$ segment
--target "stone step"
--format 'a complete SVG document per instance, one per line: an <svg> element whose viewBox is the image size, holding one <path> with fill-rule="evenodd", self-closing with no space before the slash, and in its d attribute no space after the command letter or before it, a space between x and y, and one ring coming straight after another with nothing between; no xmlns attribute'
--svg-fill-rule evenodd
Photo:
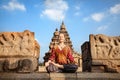
<svg viewBox="0 0 120 80"><path fill-rule="evenodd" d="M45 66L39 66L38 72L47 72ZM82 72L82 67L78 67L77 72Z"/></svg>
<svg viewBox="0 0 120 80"><path fill-rule="evenodd" d="M37 72L35 73L0 73L0 80L120 80L120 73L89 73L83 72L69 73L52 73L48 74L50 73L40 72L39 73Z"/></svg>

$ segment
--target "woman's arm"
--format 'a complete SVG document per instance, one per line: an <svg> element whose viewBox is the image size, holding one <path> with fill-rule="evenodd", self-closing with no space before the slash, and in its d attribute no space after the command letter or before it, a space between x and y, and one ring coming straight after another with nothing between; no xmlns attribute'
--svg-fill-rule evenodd
<svg viewBox="0 0 120 80"><path fill-rule="evenodd" d="M53 65L59 68L62 68L63 70L64 66L54 62L51 62Z"/></svg>
<svg viewBox="0 0 120 80"><path fill-rule="evenodd" d="M51 56L50 54L49 60L54 61L56 56L55 55L55 50L54 47L51 51Z"/></svg>
<svg viewBox="0 0 120 80"><path fill-rule="evenodd" d="M74 57L72 56L72 52L70 48L68 48L68 52L67 57L69 59L70 63L73 63L74 61Z"/></svg>
<svg viewBox="0 0 120 80"><path fill-rule="evenodd" d="M45 63L45 65L46 67L50 65L48 64L55 60L55 49L52 49L50 54L51 54L48 60L49 61Z"/></svg>

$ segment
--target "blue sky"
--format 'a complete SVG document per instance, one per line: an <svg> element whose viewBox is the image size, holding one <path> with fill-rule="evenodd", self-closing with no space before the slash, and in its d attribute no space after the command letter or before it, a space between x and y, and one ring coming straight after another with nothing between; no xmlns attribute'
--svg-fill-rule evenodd
<svg viewBox="0 0 120 80"><path fill-rule="evenodd" d="M53 32L54 32L56 28L60 29L60 26L63 20L66 27L70 37L75 51L82 53L81 52L80 47L84 42L89 40L89 34L104 34L110 36L119 36L120 34L120 0L0 0L0 32L8 31L9 32L21 32L27 29L33 32L35 32L35 38L39 43L41 47L40 50L40 61L43 61L43 57L46 51L47 52L49 49L49 44L53 36Z"/></svg>

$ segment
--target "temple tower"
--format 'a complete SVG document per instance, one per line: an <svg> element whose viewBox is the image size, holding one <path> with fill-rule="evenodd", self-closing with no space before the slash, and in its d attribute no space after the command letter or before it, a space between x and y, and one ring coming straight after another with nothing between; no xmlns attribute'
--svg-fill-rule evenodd
<svg viewBox="0 0 120 80"><path fill-rule="evenodd" d="M59 32L57 28L56 27L55 33L54 31L53 36L50 43L49 48L49 49L54 48L52 47L58 44L58 42Z"/></svg>
<svg viewBox="0 0 120 80"><path fill-rule="evenodd" d="M60 31L59 32L64 34L65 36L65 41L66 39L65 44L69 46L70 46L70 47L72 50L73 52L72 43L70 39L69 35L66 29L66 25L65 27L64 23L63 21L60 27Z"/></svg>
<svg viewBox="0 0 120 80"><path fill-rule="evenodd" d="M54 45L57 45L59 40L58 41L59 33L63 33L65 37L65 41L66 39L65 44L69 46L70 46L70 47L72 50L73 51L72 45L72 41L71 43L69 35L64 24L64 23L63 21L60 27L60 28L59 32L57 28L53 34L53 36L51 40L50 44L49 48L50 46L50 50Z"/></svg>

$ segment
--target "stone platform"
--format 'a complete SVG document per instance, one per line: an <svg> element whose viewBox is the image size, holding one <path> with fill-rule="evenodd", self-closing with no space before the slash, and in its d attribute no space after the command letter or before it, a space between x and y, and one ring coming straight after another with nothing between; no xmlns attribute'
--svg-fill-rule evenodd
<svg viewBox="0 0 120 80"><path fill-rule="evenodd" d="M0 80L120 80L120 73L89 73L83 72L79 73L81 72L71 73L49 73L51 74L47 73L42 73L44 72L36 73L38 72L34 73L0 73Z"/></svg>

